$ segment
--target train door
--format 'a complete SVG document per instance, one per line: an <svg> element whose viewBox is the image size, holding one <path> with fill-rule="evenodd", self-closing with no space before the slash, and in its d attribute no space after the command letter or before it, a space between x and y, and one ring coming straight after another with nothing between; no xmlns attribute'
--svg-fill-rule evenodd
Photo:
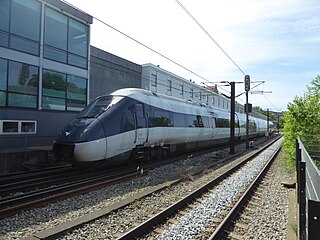
<svg viewBox="0 0 320 240"><path fill-rule="evenodd" d="M234 125L235 131L235 137L239 138L240 136L240 122L239 117L235 112L235 127Z"/></svg>
<svg viewBox="0 0 320 240"><path fill-rule="evenodd" d="M141 103L136 103L135 120L136 120L135 137L135 141L136 145L142 145L146 142L147 142L148 131L147 124L145 116L146 116L145 113L144 105Z"/></svg>

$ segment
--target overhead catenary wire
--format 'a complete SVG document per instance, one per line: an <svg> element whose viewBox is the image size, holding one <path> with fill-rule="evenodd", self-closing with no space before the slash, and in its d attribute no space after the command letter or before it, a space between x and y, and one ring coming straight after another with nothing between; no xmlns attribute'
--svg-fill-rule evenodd
<svg viewBox="0 0 320 240"><path fill-rule="evenodd" d="M174 60L168 57L154 49L150 47L138 40L134 38L114 27L102 20L94 16L91 17L104 25L109 27L110 28L126 37L140 45L144 47L158 55L162 57L180 67L187 71L204 80L209 81L209 80L198 74L186 67ZM81 12L85 13L84 11L78 8L65 0L61 0Z"/></svg>
<svg viewBox="0 0 320 240"><path fill-rule="evenodd" d="M158 55L164 58L178 66L198 77L206 81L207 82L211 82L206 78L198 74L186 67L176 61L175 61L161 53L150 47L138 40L134 38L114 27L102 20L92 15L91 15L93 19L112 29L122 35L153 52ZM187 12L205 32L219 48L229 59L239 70L244 76L246 74L245 73L239 66L218 43L214 39L201 25L188 11ZM78 10L79 11L87 14L87 13L65 0L61 0L61 1ZM219 89L230 94L230 91L229 91L225 89L220 86L218 86ZM182 7L186 10L182 4L178 1L177 1L181 7ZM243 100L239 99L241 102L245 102Z"/></svg>
<svg viewBox="0 0 320 240"><path fill-rule="evenodd" d="M175 0L181 7L193 20L206 34L217 46L226 56L237 68L243 75L247 75L245 73L240 67L231 57L221 46L210 34L200 23L186 8L179 0Z"/></svg>

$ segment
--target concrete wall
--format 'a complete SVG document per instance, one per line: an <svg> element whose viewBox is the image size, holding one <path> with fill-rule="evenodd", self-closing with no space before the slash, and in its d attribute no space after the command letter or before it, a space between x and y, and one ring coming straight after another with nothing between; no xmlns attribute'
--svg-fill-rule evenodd
<svg viewBox="0 0 320 240"><path fill-rule="evenodd" d="M59 112L31 110L27 110L21 109L17 110L13 109L1 109L0 119L11 120L27 120L36 121L37 126L37 130L35 134L6 134L0 135L0 150L20 148L25 148L39 146L45 146L52 145L54 140L57 136L59 132L67 122L77 114L72 112Z"/></svg>
<svg viewBox="0 0 320 240"><path fill-rule="evenodd" d="M131 87L136 88L140 88L141 84L141 73L142 69L141 65L139 65L114 55L97 48L91 46L90 67L90 78L89 95L90 101L101 95L105 95L118 89Z"/></svg>

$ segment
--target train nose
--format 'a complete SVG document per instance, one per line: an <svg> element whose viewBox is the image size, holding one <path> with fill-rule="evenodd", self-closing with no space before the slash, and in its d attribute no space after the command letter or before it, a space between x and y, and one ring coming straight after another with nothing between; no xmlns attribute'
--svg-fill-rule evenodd
<svg viewBox="0 0 320 240"><path fill-rule="evenodd" d="M74 160L74 144L65 144L57 143L55 142L53 146L53 153L54 157L58 160L69 162L73 162Z"/></svg>
<svg viewBox="0 0 320 240"><path fill-rule="evenodd" d="M82 162L88 162L93 161L102 160L106 157L107 151L106 135L101 121L97 119L96 121L95 121L83 131L79 140L75 143L74 152L74 157L75 161Z"/></svg>

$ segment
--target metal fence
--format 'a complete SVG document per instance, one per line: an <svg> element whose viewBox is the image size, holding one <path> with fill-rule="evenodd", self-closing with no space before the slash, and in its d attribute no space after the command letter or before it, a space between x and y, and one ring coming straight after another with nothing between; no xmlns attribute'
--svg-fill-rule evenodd
<svg viewBox="0 0 320 240"><path fill-rule="evenodd" d="M315 239L319 239L320 235L320 172L315 162L317 162L319 158L318 151L311 151L312 155L310 156L308 148L310 145L309 143L303 144L299 137L296 142L296 151L297 183L298 183L297 190L297 199L299 206L299 239L303 240L306 239L311 240ZM312 144L317 150L320 146L314 145L314 139Z"/></svg>

